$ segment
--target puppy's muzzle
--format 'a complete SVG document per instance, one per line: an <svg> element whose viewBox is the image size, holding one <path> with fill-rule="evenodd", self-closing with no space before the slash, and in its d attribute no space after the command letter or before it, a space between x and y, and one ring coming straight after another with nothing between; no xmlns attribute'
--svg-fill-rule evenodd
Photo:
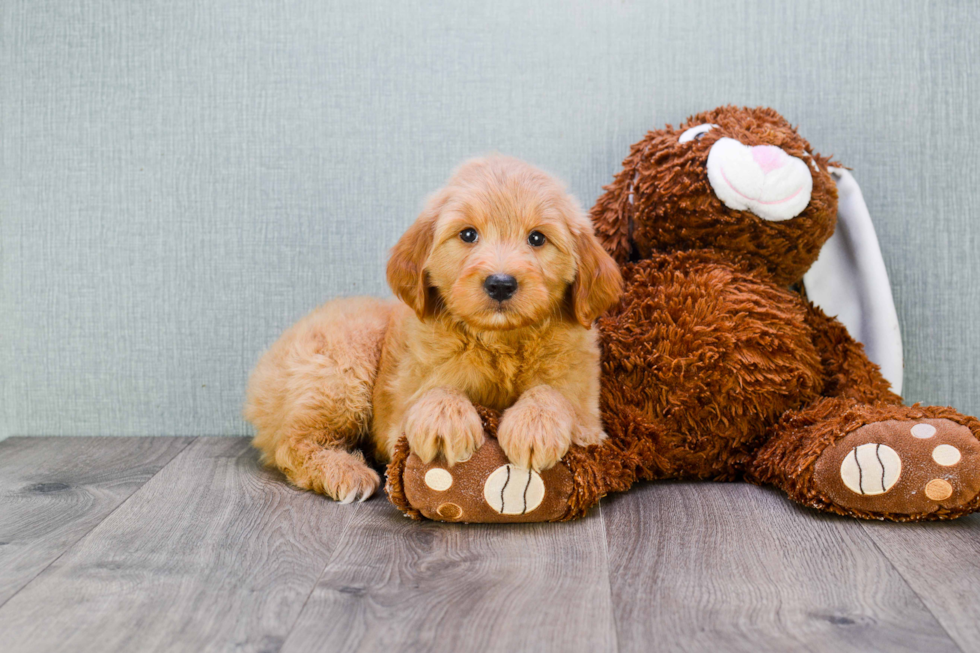
<svg viewBox="0 0 980 653"><path fill-rule="evenodd" d="M490 276L485 280L484 285L485 292L494 300L502 302L512 297L517 290L518 286L518 282L513 276L504 274L495 274Z"/></svg>

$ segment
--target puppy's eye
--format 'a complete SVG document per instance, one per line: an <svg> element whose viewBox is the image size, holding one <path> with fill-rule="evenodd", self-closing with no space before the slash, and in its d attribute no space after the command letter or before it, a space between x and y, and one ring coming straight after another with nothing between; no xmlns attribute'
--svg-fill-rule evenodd
<svg viewBox="0 0 980 653"><path fill-rule="evenodd" d="M527 240L529 244L533 247L540 247L544 245L546 241L546 237L542 233L538 231L532 231L529 235Z"/></svg>
<svg viewBox="0 0 980 653"><path fill-rule="evenodd" d="M468 243L475 243L478 239L478 234L476 230L472 227L468 227L460 232L459 236L462 241Z"/></svg>
<svg viewBox="0 0 980 653"><path fill-rule="evenodd" d="M693 140L699 140L712 129L718 125L712 124L703 124L688 129L682 133L678 140L679 143L684 143Z"/></svg>

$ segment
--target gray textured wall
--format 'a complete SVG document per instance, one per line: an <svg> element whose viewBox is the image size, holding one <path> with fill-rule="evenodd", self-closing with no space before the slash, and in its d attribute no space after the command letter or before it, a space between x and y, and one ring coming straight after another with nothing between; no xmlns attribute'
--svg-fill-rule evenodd
<svg viewBox="0 0 980 653"><path fill-rule="evenodd" d="M980 4L973 2L567 2L326 2L322 0L192 1L3 0L0 4L0 146L2 434L246 434L239 412L247 373L261 351L287 326L319 302L336 295L388 293L382 277L386 251L413 219L423 199L462 158L494 149L526 158L564 177L586 206L592 203L629 148L646 130L723 103L776 106L820 150L853 167L875 219L906 339L906 398L980 411L980 169L977 162L980 122Z"/></svg>

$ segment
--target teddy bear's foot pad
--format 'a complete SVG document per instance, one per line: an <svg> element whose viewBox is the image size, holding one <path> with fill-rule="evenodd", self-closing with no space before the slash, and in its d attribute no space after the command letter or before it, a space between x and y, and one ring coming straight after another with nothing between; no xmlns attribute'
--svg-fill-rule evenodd
<svg viewBox="0 0 980 653"><path fill-rule="evenodd" d="M973 500L980 492L980 444L969 428L946 419L919 419L915 420L886 420L865 425L848 434L821 454L815 465L814 478L817 489L841 507L873 513L916 516L941 511L955 511Z"/></svg>
<svg viewBox="0 0 980 653"><path fill-rule="evenodd" d="M449 467L439 459L427 464L413 453L407 459L402 481L406 498L424 517L439 521L481 523L550 521L559 519L565 514L572 487L571 471L562 463L542 472L522 469L510 463L494 438L488 437L484 445L468 460Z"/></svg>

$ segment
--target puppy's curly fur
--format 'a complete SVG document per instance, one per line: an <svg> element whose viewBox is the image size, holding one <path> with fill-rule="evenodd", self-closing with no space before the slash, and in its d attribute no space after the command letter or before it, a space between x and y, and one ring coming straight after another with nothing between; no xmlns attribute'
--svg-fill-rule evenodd
<svg viewBox="0 0 980 653"><path fill-rule="evenodd" d="M368 498L379 486L379 476L367 465L360 448L368 449L381 463L389 460L403 432L413 451L427 462L441 456L449 466L466 459L483 443L484 429L473 402L504 412L498 428L498 442L514 464L543 470L557 463L572 444L590 445L605 438L599 415L599 351L593 321L622 294L622 279L614 261L600 246L582 209L557 180L532 166L512 158L495 156L466 162L428 202L420 216L393 248L387 270L389 285L402 302L360 298L330 301L287 330L260 360L250 379L245 414L257 430L254 442L266 462L279 468L294 485L345 501ZM511 297L494 298L485 286L490 275L508 275L517 286Z"/></svg>

